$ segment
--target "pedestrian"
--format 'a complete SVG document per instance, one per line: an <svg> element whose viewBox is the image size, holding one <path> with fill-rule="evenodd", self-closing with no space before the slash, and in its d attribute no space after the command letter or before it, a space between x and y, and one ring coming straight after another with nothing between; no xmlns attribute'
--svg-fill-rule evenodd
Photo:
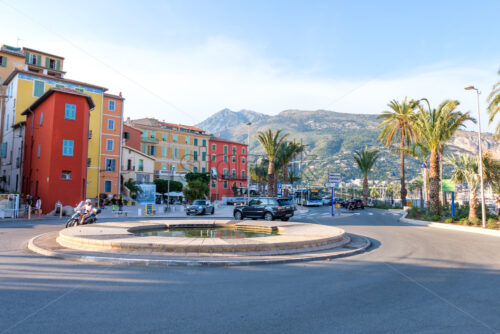
<svg viewBox="0 0 500 334"><path fill-rule="evenodd" d="M116 205L117 203L115 195L114 194L111 200L112 207L112 211L115 212L116 208Z"/></svg>
<svg viewBox="0 0 500 334"><path fill-rule="evenodd" d="M496 215L499 216L500 214L500 197L497 197L496 204Z"/></svg>
<svg viewBox="0 0 500 334"><path fill-rule="evenodd" d="M35 205L35 211L37 215L38 213L38 218L40 218L42 213L42 208L41 210L42 203L41 199L38 195L37 198Z"/></svg>
<svg viewBox="0 0 500 334"><path fill-rule="evenodd" d="M118 201L119 211L122 212L123 210L123 199L121 195L120 195L118 199Z"/></svg>
<svg viewBox="0 0 500 334"><path fill-rule="evenodd" d="M99 207L102 209L104 209L104 200L101 196L99 199Z"/></svg>

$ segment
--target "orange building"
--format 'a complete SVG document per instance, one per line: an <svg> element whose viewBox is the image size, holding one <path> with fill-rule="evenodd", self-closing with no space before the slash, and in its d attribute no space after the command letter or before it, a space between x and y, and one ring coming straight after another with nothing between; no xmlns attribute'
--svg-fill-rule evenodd
<svg viewBox="0 0 500 334"><path fill-rule="evenodd" d="M120 95L111 95L104 92L101 134L100 165L102 167L100 171L100 193L111 195L116 194L120 194L120 182L121 150L121 141L123 129L122 126L123 106L124 98Z"/></svg>

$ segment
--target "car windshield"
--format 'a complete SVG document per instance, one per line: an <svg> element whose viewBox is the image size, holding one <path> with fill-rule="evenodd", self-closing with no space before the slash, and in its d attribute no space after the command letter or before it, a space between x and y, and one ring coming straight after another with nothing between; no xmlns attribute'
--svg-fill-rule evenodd
<svg viewBox="0 0 500 334"><path fill-rule="evenodd" d="M279 199L277 200L280 205L291 205L291 201L288 199Z"/></svg>
<svg viewBox="0 0 500 334"><path fill-rule="evenodd" d="M193 203L193 205L205 205L206 203L206 201L202 200L195 200Z"/></svg>

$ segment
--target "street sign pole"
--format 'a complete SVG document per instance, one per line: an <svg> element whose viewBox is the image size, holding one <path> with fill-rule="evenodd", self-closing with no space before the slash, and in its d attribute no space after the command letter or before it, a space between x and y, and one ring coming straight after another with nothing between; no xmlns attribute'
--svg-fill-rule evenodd
<svg viewBox="0 0 500 334"><path fill-rule="evenodd" d="M331 190L331 216L334 216L334 188L332 185Z"/></svg>
<svg viewBox="0 0 500 334"><path fill-rule="evenodd" d="M451 192L451 216L454 217L455 217L455 200L454 196L455 192Z"/></svg>

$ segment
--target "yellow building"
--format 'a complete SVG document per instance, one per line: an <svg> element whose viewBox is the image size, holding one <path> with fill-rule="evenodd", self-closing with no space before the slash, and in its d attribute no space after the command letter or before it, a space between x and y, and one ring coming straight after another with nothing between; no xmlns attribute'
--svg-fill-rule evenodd
<svg viewBox="0 0 500 334"><path fill-rule="evenodd" d="M126 124L142 130L141 143L141 152L155 158L155 178L165 178L171 176L176 176L182 178L187 172L208 172L208 156L207 149L210 136L206 134L204 130L191 126L182 125L162 122L152 118L142 118L144 119L127 120Z"/></svg>

